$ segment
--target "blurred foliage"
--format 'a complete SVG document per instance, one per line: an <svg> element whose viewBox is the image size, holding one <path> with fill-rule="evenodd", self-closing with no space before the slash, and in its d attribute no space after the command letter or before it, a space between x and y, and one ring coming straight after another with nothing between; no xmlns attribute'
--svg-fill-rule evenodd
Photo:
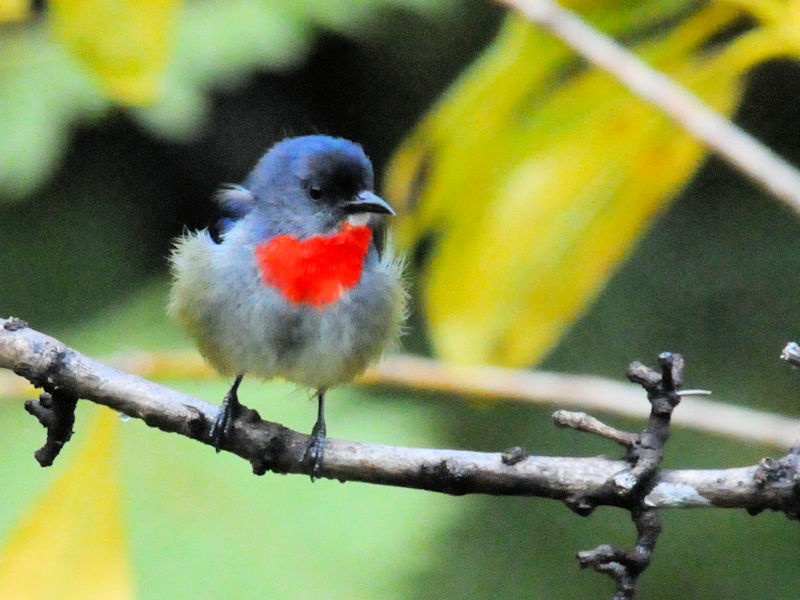
<svg viewBox="0 0 800 600"><path fill-rule="evenodd" d="M43 18L2 32L0 40L0 131L0 186L4 197L21 197L41 185L64 149L64 138L74 124L85 120L96 121L116 103L141 107L130 113L155 136L182 139L192 136L209 117L209 88L239 83L257 69L281 70L299 65L311 49L316 33L324 29L358 35L368 20L388 7L433 12L442 8L446 1L426 2L419 0L351 0L275 2L193 0L186 3L124 0L53 1Z"/></svg>
<svg viewBox="0 0 800 600"><path fill-rule="evenodd" d="M109 410L93 407L86 438L68 468L62 471L46 494L33 503L6 541L0 562L0 597L26 600L64 598L82 598L88 600L122 600L134 598L126 538L124 534L119 473L115 450L119 419ZM47 568L42 568L42 554L46 555Z"/></svg>
<svg viewBox="0 0 800 600"><path fill-rule="evenodd" d="M160 81L169 53L175 25L175 13L180 4L178 0L52 0L49 5L49 22L54 36L77 60L95 75L105 94L110 98L124 104L143 104L157 99L160 94Z"/></svg>
<svg viewBox="0 0 800 600"><path fill-rule="evenodd" d="M28 18L30 15L30 3L26 0L7 0L0 4L0 23L7 21L19 21Z"/></svg>
<svg viewBox="0 0 800 600"><path fill-rule="evenodd" d="M388 199L407 209L399 237L408 246L432 237L434 242L425 262L422 291L425 315L435 351L445 358L465 362L525 365L539 362L599 294L618 265L655 217L686 183L704 158L705 149L651 105L638 99L603 72L580 65L569 49L520 17L511 17L493 45L456 83L404 143L394 159L387 178ZM723 114L731 115L741 98L745 74L756 64L787 52L784 36L769 23L753 29L740 27L746 14L734 3L655 2L628 2L610 9L602 3L587 3L587 18L610 32L633 40L632 49L650 64L677 80ZM790 5L781 9L783 21L794 23Z"/></svg>
<svg viewBox="0 0 800 600"><path fill-rule="evenodd" d="M390 194L409 211L399 234L420 256L422 302L406 345L425 349L427 334L446 354L527 364L544 355L546 368L620 376L627 362L673 349L688 356L687 385L713 389L717 398L796 413L797 376L776 359L782 343L796 335L800 230L796 218L717 160L703 162L703 151L655 113L545 35L511 18L485 54L461 76L400 148L387 179ZM492 35L499 11L483 1L194 1L181 3L171 25L152 34L167 50L166 62L134 59L127 83L106 79L107 58L139 36L112 22L96 30L95 53L74 46L87 42L64 1L57 33L46 11L0 28L0 314L17 314L88 354L192 346L165 316L164 254L181 226L205 226L214 187L241 179L267 145L286 134L322 131L361 140L380 172L401 135ZM75 437L51 470L38 469L31 456L45 434L16 402L0 402L3 502L0 506L0 564L15 564L33 547L40 570L65 556L58 569L90 575L105 564L123 596L145 598L250 597L429 598L606 597L611 585L595 574L576 572L574 551L608 542L629 546L635 533L622 512L606 508L583 520L556 503L533 499L454 498L407 490L275 476L251 477L247 463L186 441L79 402ZM795 160L800 159L800 69L792 62L757 64L774 55L795 56L793 2L575 1L568 4ZM665 512L665 528L652 566L642 581L642 599L685 597L795 598L797 532L779 515L717 511ZM507 404L478 406L448 396L343 388L333 390L328 410L331 435L365 442L491 450L522 444L533 454L597 454L611 451L606 442L552 428L547 408ZM668 467L714 467L755 463L768 448L675 430L666 457ZM245 380L241 396L267 418L306 431L316 409L306 393L285 384ZM223 397L227 384L170 382L211 401ZM151 101L132 107L143 99L137 76L156 83ZM106 564L91 555L100 537L108 547ZM51 598L89 597L64 587ZM98 10L134 4L92 2ZM642 423L612 421L635 431Z"/></svg>

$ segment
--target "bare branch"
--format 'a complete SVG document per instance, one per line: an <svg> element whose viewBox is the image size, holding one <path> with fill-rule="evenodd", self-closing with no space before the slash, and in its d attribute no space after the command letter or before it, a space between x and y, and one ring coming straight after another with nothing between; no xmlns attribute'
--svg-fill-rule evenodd
<svg viewBox="0 0 800 600"><path fill-rule="evenodd" d="M45 445L35 452L34 456L41 466L45 467L51 465L60 452L62 447L71 439L75 417L74 413L78 398L64 393L52 394L44 391L37 400L29 400L25 402L25 410L37 418L41 425L47 429L47 437Z"/></svg>
<svg viewBox="0 0 800 600"><path fill-rule="evenodd" d="M590 567L601 573L611 576L616 586L616 590L613 600L628 600L635 597L637 580L639 576L649 565L655 543L661 529L661 524L657 511L650 509L639 511L634 511L634 520L637 530L637 543L633 551L627 551L608 545L602 545L592 550L579 552L576 557L581 568Z"/></svg>
<svg viewBox="0 0 800 600"><path fill-rule="evenodd" d="M601 504L628 507L632 499L613 482L616 476L631 469L629 462L601 457L562 457L528 456L522 451L511 454L382 446L330 439L325 451L322 475L327 478L415 488L458 495L472 493L537 496L562 500L573 509ZM168 432L174 432L210 445L209 430L219 407L100 363L79 353L55 339L19 324L17 320L0 320L0 364L49 391L56 390L106 406ZM757 480L761 467L757 465L735 469L662 471L643 501L647 507L708 507L743 508L753 511L772 509L796 515L798 502L792 469L784 466ZM261 419L256 412L246 408L223 448L251 462L254 472L309 473L302 459L309 436Z"/></svg>
<svg viewBox="0 0 800 600"><path fill-rule="evenodd" d="M448 397L462 399L479 397L501 402L545 403L585 410L589 409L638 418L646 418L648 413L640 387L598 376L525 370L483 365L464 366L445 363L435 359L405 354L388 355L355 382L364 385L391 385L413 390L450 393ZM709 395L705 390L680 390L682 409L673 415L672 424L684 427L787 448L800 440L800 419L729 403L686 396ZM196 351L181 350L164 352L125 351L104 358L103 362L118 369L155 379L189 377L193 379L217 377ZM18 396L29 393L29 385L12 374L0 371L0 392Z"/></svg>
<svg viewBox="0 0 800 600"><path fill-rule="evenodd" d="M699 98L661 73L650 67L622 46L582 21L578 16L552 0L498 0L522 13L527 19L541 26L554 36L560 39L593 64L609 73L639 97L651 103L671 118L688 133L703 143L742 172L783 201L796 212L800 214L800 172L759 141L716 112Z"/></svg>
<svg viewBox="0 0 800 600"><path fill-rule="evenodd" d="M638 383L646 389L651 411L646 429L638 436L631 435L627 460L632 463L630 470L616 474L613 480L622 493L628 494L631 499L629 507L637 530L637 543L630 552L605 544L593 550L578 553L577 560L581 568L591 567L598 572L609 575L615 582L614 600L634 599L639 576L649 565L653 550L661 531L660 518L656 510L648 505L646 498L656 484L665 446L669 436L670 415L680 401L679 391L683 380L683 358L677 354L665 352L659 356L660 373L637 362L630 364L627 374L629 379Z"/></svg>
<svg viewBox="0 0 800 600"><path fill-rule="evenodd" d="M609 426L594 417L583 412L575 412L560 410L555 412L552 416L555 425L559 427L568 427L582 432L591 433L610 440L626 448L631 448L634 444L636 440L636 436L630 433Z"/></svg>
<svg viewBox="0 0 800 600"><path fill-rule="evenodd" d="M671 413L681 400L683 360L678 354L664 353L659 358L661 373L635 362L628 367L628 378L644 386L651 406L647 427L638 435L613 429L590 416L564 412L556 415L557 422L611 439L628 449L625 459L530 456L519 446L500 453L393 447L329 440L324 453L321 471L314 474L321 477L422 489L457 495L472 493L536 496L561 500L575 513L586 516L601 504L629 509L637 530L637 544L629 551L606 545L577 554L579 565L611 576L615 583L615 600L634 599L639 576L648 566L661 529L658 507L741 507L753 514L769 509L781 511L794 520L800 517L800 446L781 459L764 459L753 467L708 471L660 471L660 467L668 437ZM45 390L38 403L29 400L25 407L48 428L47 443L36 454L41 466L48 466L71 436L76 398L84 398L110 407L166 431L175 432L213 446L210 430L218 409L199 400L101 364L69 348L57 340L28 328L23 321L0 319L0 367L8 368ZM261 419L257 412L243 406L221 448L249 460L255 473L308 473L309 467L305 458L309 436Z"/></svg>

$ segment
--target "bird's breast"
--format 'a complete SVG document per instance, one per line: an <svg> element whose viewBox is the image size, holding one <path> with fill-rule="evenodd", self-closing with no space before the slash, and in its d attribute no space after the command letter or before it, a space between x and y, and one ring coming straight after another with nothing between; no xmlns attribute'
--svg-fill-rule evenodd
<svg viewBox="0 0 800 600"><path fill-rule="evenodd" d="M307 304L320 308L337 301L343 294L357 284L360 279L372 234L368 226L355 226L345 223L340 231L327 235L318 235L302 240L289 235L278 235L258 245L254 251L263 283L279 290L286 299L297 304Z"/></svg>

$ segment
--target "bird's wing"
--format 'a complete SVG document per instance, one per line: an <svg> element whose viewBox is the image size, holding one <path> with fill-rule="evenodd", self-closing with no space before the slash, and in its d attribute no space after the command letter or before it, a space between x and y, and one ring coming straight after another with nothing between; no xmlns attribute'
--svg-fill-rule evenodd
<svg viewBox="0 0 800 600"><path fill-rule="evenodd" d="M252 208L255 202L255 195L247 188L243 186L234 184L226 184L221 187L215 195L215 199L219 207L219 216L215 223L209 228L213 239L216 243L221 243L223 234L231 228L235 222L244 217Z"/></svg>

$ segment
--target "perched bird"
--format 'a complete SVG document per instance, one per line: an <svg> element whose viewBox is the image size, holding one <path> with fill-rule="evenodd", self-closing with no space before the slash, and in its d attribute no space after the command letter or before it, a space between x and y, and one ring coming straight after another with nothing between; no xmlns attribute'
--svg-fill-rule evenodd
<svg viewBox="0 0 800 600"><path fill-rule="evenodd" d="M221 373L235 378L210 432L218 452L240 408L237 391L245 373L263 378L280 377L316 390L319 412L304 459L310 463L312 480L319 476L326 437L324 413L325 392L330 386L351 380L368 366L398 336L404 314L405 293L401 277L402 266L386 243L385 219L395 211L373 192L373 166L359 145L341 138L313 135L283 139L264 155L242 185L224 187L217 196L223 215L214 231L203 230L186 234L177 240L170 260L174 279L169 306L169 311L197 341L201 354Z"/></svg>

